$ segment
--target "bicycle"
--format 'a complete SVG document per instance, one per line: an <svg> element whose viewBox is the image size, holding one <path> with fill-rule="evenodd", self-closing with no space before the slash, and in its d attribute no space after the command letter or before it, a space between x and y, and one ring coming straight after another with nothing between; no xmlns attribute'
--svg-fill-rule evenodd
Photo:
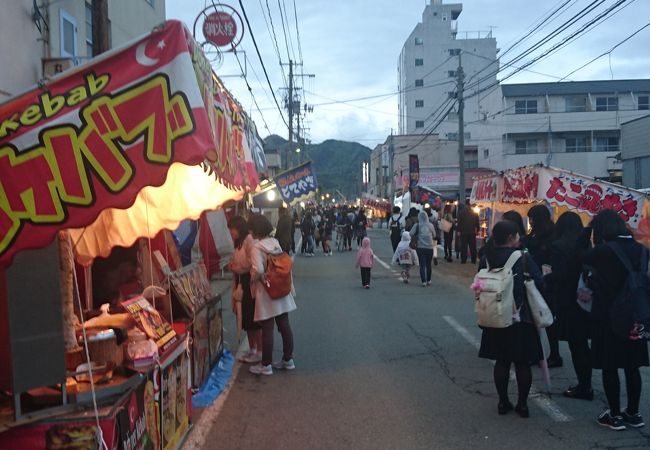
<svg viewBox="0 0 650 450"><path fill-rule="evenodd" d="M345 233L344 231L345 227L341 225L336 225L336 245L338 252L340 252L344 251L345 243Z"/></svg>

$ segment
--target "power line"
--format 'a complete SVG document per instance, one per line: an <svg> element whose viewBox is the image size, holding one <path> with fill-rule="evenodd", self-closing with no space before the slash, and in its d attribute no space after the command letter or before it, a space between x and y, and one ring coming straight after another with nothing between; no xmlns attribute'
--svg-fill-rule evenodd
<svg viewBox="0 0 650 450"><path fill-rule="evenodd" d="M280 0L278 0L278 5L280 12L281 21L284 35L285 43L287 53L287 57L290 61L292 59L293 49L292 49L290 53L289 47L290 41L287 36L287 33L285 25L284 16L283 14L281 5ZM295 54L293 58L295 61Z"/></svg>
<svg viewBox="0 0 650 450"><path fill-rule="evenodd" d="M233 51L234 54L240 68L243 77L247 87L251 95L251 97L257 109L264 124L266 130L270 133L270 130L262 112L261 111L252 89L249 83L242 65L238 55L236 51Z"/></svg>
<svg viewBox="0 0 650 450"><path fill-rule="evenodd" d="M301 41L298 23L297 13L296 2L297 1L293 0L293 4L295 23L298 47L300 60L301 63L304 63L301 45Z"/></svg>
<svg viewBox="0 0 650 450"><path fill-rule="evenodd" d="M586 67L599 59L604 56L612 53L615 49L629 40L639 33L643 30L650 26L650 22L640 28L612 47L607 51L597 56L588 62L577 68L558 80L561 81L567 78L571 75Z"/></svg>
<svg viewBox="0 0 650 450"><path fill-rule="evenodd" d="M262 67L266 79L273 98L281 117L287 128L290 128L283 114L270 81L268 74L258 46L244 6L242 0L239 0L239 4L241 8L256 51Z"/></svg>
<svg viewBox="0 0 650 450"><path fill-rule="evenodd" d="M264 18L267 29L272 40L273 47L276 53L281 70L282 75L284 82L284 86L288 85L287 84L287 80L282 65L282 60L276 35L269 6L268 8L268 0L266 0L266 3L269 14L269 20L267 20L266 14L264 10L264 6L262 4L262 0L259 0L260 7Z"/></svg>

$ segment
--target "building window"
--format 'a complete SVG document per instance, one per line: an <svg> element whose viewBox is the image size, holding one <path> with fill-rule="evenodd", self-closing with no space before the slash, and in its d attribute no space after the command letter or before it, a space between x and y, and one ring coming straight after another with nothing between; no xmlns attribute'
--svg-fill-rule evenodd
<svg viewBox="0 0 650 450"><path fill-rule="evenodd" d="M75 18L68 14L62 9L60 11L60 52L62 57L68 57L72 58L76 57L76 32L77 30Z"/></svg>
<svg viewBox="0 0 650 450"><path fill-rule="evenodd" d="M416 108L420 108L424 107L424 100L415 100L415 106Z"/></svg>
<svg viewBox="0 0 650 450"><path fill-rule="evenodd" d="M594 139L594 151L599 152L615 152L619 151L619 141L618 137L598 137Z"/></svg>
<svg viewBox="0 0 650 450"><path fill-rule="evenodd" d="M465 168L470 169L478 168L478 161L476 160L471 160L469 161L465 161Z"/></svg>
<svg viewBox="0 0 650 450"><path fill-rule="evenodd" d="M586 112L586 97L567 97L565 100L565 112Z"/></svg>
<svg viewBox="0 0 650 450"><path fill-rule="evenodd" d="M527 140L515 140L515 154L531 154L538 153L537 146L537 140L531 139Z"/></svg>
<svg viewBox="0 0 650 450"><path fill-rule="evenodd" d="M618 97L596 97L596 111L618 111Z"/></svg>
<svg viewBox="0 0 650 450"><path fill-rule="evenodd" d="M456 132L450 132L446 134L448 140L451 141L458 141L458 136L460 135ZM471 133L469 132L465 132L464 134L464 138L467 142L467 140L471 140Z"/></svg>
<svg viewBox="0 0 650 450"><path fill-rule="evenodd" d="M422 120L416 120L415 123L415 128L424 128L424 121Z"/></svg>
<svg viewBox="0 0 650 450"><path fill-rule="evenodd" d="M415 61L415 66L423 66L423 59L421 58L416 58Z"/></svg>
<svg viewBox="0 0 650 450"><path fill-rule="evenodd" d="M650 108L650 96L646 95L641 95L643 96L638 96L638 109L641 110L649 110Z"/></svg>
<svg viewBox="0 0 650 450"><path fill-rule="evenodd" d="M573 138L565 138L565 151L569 153L582 152L589 151L586 138L582 137L577 137Z"/></svg>
<svg viewBox="0 0 650 450"><path fill-rule="evenodd" d="M483 158L486 159L489 157L489 149L484 149L483 152Z"/></svg>
<svg viewBox="0 0 650 450"><path fill-rule="evenodd" d="M415 82L415 87L422 87L424 86L423 79L416 79Z"/></svg>
<svg viewBox="0 0 650 450"><path fill-rule="evenodd" d="M86 52L86 56L90 58L90 57L94 56L93 51L93 29L92 22L93 16L92 9L92 5L88 3L85 3L85 16Z"/></svg>
<svg viewBox="0 0 650 450"><path fill-rule="evenodd" d="M416 46L423 45L423 40L424 39L417 37L414 39L415 43Z"/></svg>
<svg viewBox="0 0 650 450"><path fill-rule="evenodd" d="M515 103L515 114L533 114L537 113L537 100L516 100Z"/></svg>
<svg viewBox="0 0 650 450"><path fill-rule="evenodd" d="M459 49L448 49L450 57L451 56L459 56L461 50Z"/></svg>

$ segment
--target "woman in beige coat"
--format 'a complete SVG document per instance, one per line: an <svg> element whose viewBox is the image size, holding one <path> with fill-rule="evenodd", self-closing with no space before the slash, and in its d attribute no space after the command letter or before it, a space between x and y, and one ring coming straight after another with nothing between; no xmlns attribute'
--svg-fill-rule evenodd
<svg viewBox="0 0 650 450"><path fill-rule="evenodd" d="M259 323L262 329L262 359L261 363L250 367L250 372L259 375L273 375L273 368L287 370L295 369L293 358L293 335L289 321L288 313L296 309L293 293L278 299L271 299L266 290L263 283L267 265L267 255L277 255L283 252L278 241L270 235L273 229L267 218L261 215L254 215L249 222L250 231L256 240L251 251L251 281L255 299L255 322ZM275 322L282 337L283 345L283 359L272 365L274 322Z"/></svg>

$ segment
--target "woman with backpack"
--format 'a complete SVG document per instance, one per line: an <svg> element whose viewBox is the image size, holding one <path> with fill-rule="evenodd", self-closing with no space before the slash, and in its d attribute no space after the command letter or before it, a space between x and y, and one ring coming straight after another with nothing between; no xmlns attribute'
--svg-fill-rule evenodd
<svg viewBox="0 0 650 450"><path fill-rule="evenodd" d="M518 391L518 401L514 408L521 418L529 417L527 399L532 383L532 374L529 361L540 361L543 357L539 335L530 313L524 282L524 257L525 259L525 268L535 282L538 289L543 290L544 282L541 272L529 254L525 253L513 264L512 271L514 277L513 294L516 312L513 316L513 324L505 328L492 328L482 327L482 334L479 357L495 360L493 376L499 399L497 411L501 416L514 409L508 397L508 384L510 376L510 367L514 362ZM505 266L512 253L521 248L516 224L508 221L499 221L492 230L493 245L486 248L485 256L481 259L479 268L499 269Z"/></svg>
<svg viewBox="0 0 650 450"><path fill-rule="evenodd" d="M589 342L589 317L587 312L580 307L576 301L576 294L579 280L582 270L582 257L589 248L589 236L583 232L583 226L580 218L575 212L567 211L560 216L556 223L556 239L552 244L550 250L550 260L551 272L544 276L547 287L548 299L556 316L556 325L559 339L568 342L572 361L577 378L578 384L567 389L564 393L565 397L588 400L593 400L591 357Z"/></svg>
<svg viewBox="0 0 650 450"><path fill-rule="evenodd" d="M410 229L410 237L416 241L416 250L420 266L420 274L423 287L431 285L432 266L431 266L434 253L434 241L436 237L434 226L429 221L428 214L424 211L420 211L418 215L418 222Z"/></svg>
<svg viewBox="0 0 650 450"><path fill-rule="evenodd" d="M293 358L293 335L289 320L288 313L296 309L296 306L292 292L281 298L272 299L265 286L269 255L279 255L283 253L278 241L269 235L274 230L268 219L261 215L253 215L249 221L250 231L256 240L251 252L251 281L255 298L255 313L254 320L261 325L262 333L262 358L261 363L250 367L250 372L257 375L273 375L273 368L287 370L295 369ZM277 326L283 340L283 359L272 365L274 322Z"/></svg>
<svg viewBox="0 0 650 450"><path fill-rule="evenodd" d="M644 421L639 411L642 383L639 367L649 365L648 347L646 341L642 339L634 340L614 334L614 319L619 319L615 306L618 295L625 295L626 283L629 273L624 264L629 263L634 271L647 273L648 261L648 250L633 239L624 222L615 211L607 209L597 214L592 222L594 247L585 253L582 264L591 271L587 282L593 293L591 316L592 328L592 368L602 370L602 380L609 407L596 419L599 424L614 430L622 430L629 426L636 428L644 426ZM620 383L618 369L624 369L627 397L627 408L621 411L620 398Z"/></svg>

